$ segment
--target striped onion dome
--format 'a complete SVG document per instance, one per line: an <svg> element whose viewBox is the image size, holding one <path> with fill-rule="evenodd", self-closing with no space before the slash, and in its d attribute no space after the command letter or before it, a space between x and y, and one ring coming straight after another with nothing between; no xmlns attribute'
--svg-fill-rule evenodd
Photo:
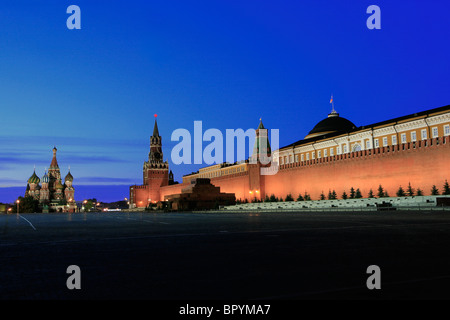
<svg viewBox="0 0 450 320"><path fill-rule="evenodd" d="M69 181L73 182L73 177L70 172L71 171L69 171L65 178L65 181Z"/></svg>
<svg viewBox="0 0 450 320"><path fill-rule="evenodd" d="M40 178L36 175L35 171L34 171L32 176L28 179L28 183L31 184L39 184L40 180Z"/></svg>
<svg viewBox="0 0 450 320"><path fill-rule="evenodd" d="M45 171L45 173L42 179L42 182L45 183L49 183L49 177L47 173L47 171Z"/></svg>

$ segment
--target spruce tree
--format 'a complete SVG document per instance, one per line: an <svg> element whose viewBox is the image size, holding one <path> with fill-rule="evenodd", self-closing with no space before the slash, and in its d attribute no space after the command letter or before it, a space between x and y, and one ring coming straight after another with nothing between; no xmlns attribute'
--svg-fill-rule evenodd
<svg viewBox="0 0 450 320"><path fill-rule="evenodd" d="M419 188L417 188L416 195L419 196L423 196L423 191Z"/></svg>
<svg viewBox="0 0 450 320"><path fill-rule="evenodd" d="M372 189L370 189L368 194L368 198L374 198L373 192Z"/></svg>
<svg viewBox="0 0 450 320"><path fill-rule="evenodd" d="M294 201L294 200L291 194L288 194L285 199L286 203L288 201Z"/></svg>
<svg viewBox="0 0 450 320"><path fill-rule="evenodd" d="M272 194L269 199L270 199L270 202L276 202L277 199L276 198L274 194Z"/></svg>
<svg viewBox="0 0 450 320"><path fill-rule="evenodd" d="M377 195L379 198L384 197L385 197L385 193L383 187L380 185L379 184Z"/></svg>
<svg viewBox="0 0 450 320"><path fill-rule="evenodd" d="M359 188L357 188L355 194L355 198L360 199L358 198L362 198L362 196L361 192Z"/></svg>
<svg viewBox="0 0 450 320"><path fill-rule="evenodd" d="M450 188L449 184L447 180L445 180L445 185L444 183L442 195L450 195Z"/></svg>
<svg viewBox="0 0 450 320"><path fill-rule="evenodd" d="M412 188L410 183L409 183L406 193L408 196L414 196L414 189Z"/></svg>
<svg viewBox="0 0 450 320"><path fill-rule="evenodd" d="M304 201L304 199L302 195L300 194L299 193L297 200L298 201Z"/></svg>
<svg viewBox="0 0 450 320"><path fill-rule="evenodd" d="M342 195L342 199L346 200L348 197L345 191L344 191Z"/></svg>
<svg viewBox="0 0 450 320"><path fill-rule="evenodd" d="M337 194L335 190L333 190L332 195L332 199L337 199Z"/></svg>
<svg viewBox="0 0 450 320"><path fill-rule="evenodd" d="M404 197L405 195L405 193L402 187L401 188L401 185L396 193L397 197Z"/></svg>
<svg viewBox="0 0 450 320"><path fill-rule="evenodd" d="M350 199L354 199L356 195L355 190L352 186L350 190Z"/></svg>
<svg viewBox="0 0 450 320"><path fill-rule="evenodd" d="M332 193L330 189L328 195L328 200L331 200L332 198Z"/></svg>
<svg viewBox="0 0 450 320"><path fill-rule="evenodd" d="M439 195L439 191L435 185L433 185L431 189L431 195Z"/></svg>
<svg viewBox="0 0 450 320"><path fill-rule="evenodd" d="M323 192L323 190L320 196L320 200L325 200L325 196Z"/></svg>
<svg viewBox="0 0 450 320"><path fill-rule="evenodd" d="M310 195L306 192L305 191L304 198L305 201L310 201L311 199Z"/></svg>

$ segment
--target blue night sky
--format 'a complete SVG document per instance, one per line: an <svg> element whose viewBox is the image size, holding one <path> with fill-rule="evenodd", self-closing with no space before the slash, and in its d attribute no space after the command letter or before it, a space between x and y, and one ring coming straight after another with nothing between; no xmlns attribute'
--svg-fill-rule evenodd
<svg viewBox="0 0 450 320"><path fill-rule="evenodd" d="M26 183L36 164L36 173L41 177L50 164L53 146L58 147L58 161L63 177L67 174L69 164L73 175L77 201L91 196L103 201L116 201L128 196L128 185L142 184L142 164L148 159L149 139L153 130L154 114L158 114L159 131L163 139L164 158L168 160L176 180L181 181L183 175L196 170L203 165L172 165L170 159L171 150L177 143L169 140L176 128L185 128L192 132L194 120L203 120L203 129L216 128L220 130L256 128L261 116L266 129L280 129L280 147L303 138L330 111L329 96L334 95L335 107L340 114L360 126L450 104L450 29L449 24L450 4L449 0L411 1L264 1L260 0L186 1L92 1L41 1L3 0L0 4L0 202L11 202L25 191ZM66 8L73 3L81 8L81 30L68 30ZM381 8L381 30L368 30L366 8L373 3Z"/></svg>

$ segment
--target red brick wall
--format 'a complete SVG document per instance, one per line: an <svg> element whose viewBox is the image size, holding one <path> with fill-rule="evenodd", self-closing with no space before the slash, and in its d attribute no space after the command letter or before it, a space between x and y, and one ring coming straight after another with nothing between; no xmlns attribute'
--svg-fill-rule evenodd
<svg viewBox="0 0 450 320"><path fill-rule="evenodd" d="M170 185L162 187L161 186L160 193L160 200L162 201L164 200L164 196L169 195L176 194L180 194L182 189L189 185L190 184L173 184L175 185Z"/></svg>
<svg viewBox="0 0 450 320"><path fill-rule="evenodd" d="M416 142L416 149L412 143L405 144L406 150L402 150L403 145L375 149L370 156L368 151L362 151L333 158L340 159L332 161L333 157L311 161L309 165L297 166L298 164L285 165L276 175L262 177L266 193L269 197L272 193L276 196L284 198L290 192L295 200L299 193L303 195L305 191L309 193L313 200L318 200L322 191L327 196L329 190L335 190L340 199L344 190L348 195L351 187L360 189L363 197L367 197L370 188L376 194L379 185L389 192L389 196L395 196L400 184L405 191L409 182L414 189L420 188L428 196L433 183L442 191L442 186L446 178L450 181L450 137L446 137L444 142L442 138L440 144L436 146L436 139L429 139L426 147L424 141Z"/></svg>
<svg viewBox="0 0 450 320"><path fill-rule="evenodd" d="M221 177L211 179L211 184L216 185L214 186L220 187L220 192L225 193L234 193L237 200L241 199L243 200L246 198L250 200L252 198L248 191L250 190L249 183L249 177L248 173L244 172L245 173L239 173Z"/></svg>

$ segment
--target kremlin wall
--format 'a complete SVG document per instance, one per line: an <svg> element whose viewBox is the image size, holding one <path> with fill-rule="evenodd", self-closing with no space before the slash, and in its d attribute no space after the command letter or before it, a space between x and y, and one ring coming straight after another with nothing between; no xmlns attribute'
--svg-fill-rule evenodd
<svg viewBox="0 0 450 320"><path fill-rule="evenodd" d="M146 207L150 203L167 200L172 195L178 194L194 180L198 178L207 178L224 193L234 193L237 199L251 201L255 198L261 200L272 194L279 198L285 198L289 193L296 199L298 195L308 193L312 200L318 200L321 194L334 189L339 196L345 191L348 195L350 188L359 189L365 198L371 189L375 194L380 184L390 195L394 195L401 185L404 189L410 184L415 189L419 188L428 196L433 185L442 186L445 180L450 179L450 106L445 106L365 126L357 127L349 120L342 117L334 110L311 130L306 137L280 149L271 151L268 139L267 148L278 167L278 172L273 175L262 175L260 170L263 165L247 160L233 164L223 163L201 168L198 172L183 176L183 183L174 184L173 176L169 170L167 161L163 162L162 140L159 135L156 120L153 134L151 138L149 160L143 164L144 185L130 187L130 208ZM253 157L260 158L257 142L269 136L261 121L256 131L256 139Z"/></svg>

